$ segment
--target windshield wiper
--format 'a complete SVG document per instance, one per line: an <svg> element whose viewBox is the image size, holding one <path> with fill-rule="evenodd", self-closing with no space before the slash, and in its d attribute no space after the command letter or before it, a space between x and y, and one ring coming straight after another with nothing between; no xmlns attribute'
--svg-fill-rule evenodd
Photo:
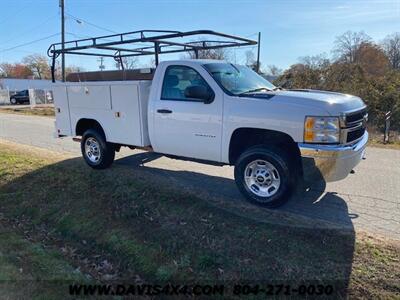
<svg viewBox="0 0 400 300"><path fill-rule="evenodd" d="M274 91L281 90L282 91L287 90L281 85L277 86L276 86L271 90Z"/></svg>
<svg viewBox="0 0 400 300"><path fill-rule="evenodd" d="M264 90L270 91L271 89L264 87L260 88L257 88L246 91L238 94L238 96L250 93L252 93Z"/></svg>

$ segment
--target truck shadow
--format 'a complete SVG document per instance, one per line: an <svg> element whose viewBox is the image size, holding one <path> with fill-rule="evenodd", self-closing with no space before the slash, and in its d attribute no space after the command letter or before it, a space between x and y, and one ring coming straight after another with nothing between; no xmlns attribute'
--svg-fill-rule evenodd
<svg viewBox="0 0 400 300"><path fill-rule="evenodd" d="M161 154L145 152L124 157L116 160L116 164L126 165L165 177L167 181L184 189L204 196L208 198L214 198L239 204L246 205L247 203L244 198L239 192L233 178L220 177L199 172L188 171L184 170L180 171L152 166L151 162L159 159L163 157ZM346 201L334 192L325 192L326 182L321 179L311 183L301 182L289 201L285 205L273 211L283 212L292 214L310 219L313 226L322 222L326 222L331 227L353 230L353 226L352 219L359 217L353 214L349 214ZM217 173L219 167L215 166L215 170ZM173 158L170 164L173 165ZM270 211L267 208L262 210Z"/></svg>
<svg viewBox="0 0 400 300"><path fill-rule="evenodd" d="M116 160L115 165L132 167L136 171L164 177L166 184L192 193L220 208L228 210L240 216L267 223L272 223L290 227L307 227L311 231L321 228L336 232L340 236L344 233L347 238L344 246L346 253L342 257L336 256L332 257L328 250L320 255L325 257L327 264L340 262L342 266L341 274L337 281L331 283L340 285L344 292L340 297L345 297L349 283L352 267L355 243L355 233L352 221L356 216L349 214L346 201L335 192L324 192L326 184L322 179L311 184L302 182L292 196L288 203L278 209L272 210L263 208L247 203L236 187L234 179L210 175L199 172L183 170L171 170L154 166L150 163L164 157L159 154L146 152L124 157ZM314 265L318 260L306 262ZM169 163L174 164L172 159Z"/></svg>

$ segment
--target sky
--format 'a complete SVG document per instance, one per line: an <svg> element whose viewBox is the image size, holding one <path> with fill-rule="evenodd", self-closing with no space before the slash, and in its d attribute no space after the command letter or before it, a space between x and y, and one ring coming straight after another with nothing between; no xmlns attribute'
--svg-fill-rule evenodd
<svg viewBox="0 0 400 300"><path fill-rule="evenodd" d="M185 0L65 0L66 22L66 40L146 29L163 29L183 31L206 29L257 39L257 33L261 31L261 61L263 65L275 65L284 70L298 61L299 57L324 53L330 58L335 38L347 31L364 31L378 43L389 34L400 31L400 0L363 0L359 1L331 0L274 0L219 0L209 1ZM25 56L35 53L45 54L49 45L60 41L60 17L59 0L0 0L2 8L0 15L0 62L19 62ZM67 56L65 64L79 66L89 70L97 70L99 63L96 58L77 56ZM229 55L238 63L245 63L245 51L252 50L256 55L256 47L250 47L242 50L230 50ZM139 64L144 66L150 63L150 57L140 59ZM162 56L160 60L180 58L182 53L174 56ZM107 69L114 69L114 63L110 60L105 63Z"/></svg>

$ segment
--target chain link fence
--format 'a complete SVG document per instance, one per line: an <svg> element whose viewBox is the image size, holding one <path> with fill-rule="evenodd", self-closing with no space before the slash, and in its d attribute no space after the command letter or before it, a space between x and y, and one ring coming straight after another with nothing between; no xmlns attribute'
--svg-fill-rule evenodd
<svg viewBox="0 0 400 300"><path fill-rule="evenodd" d="M51 90L43 89L29 89L29 104L33 107L40 105L46 105L53 104L53 94ZM10 98L12 96L17 93L15 92L17 91L12 91L5 89L0 89L0 105L11 105Z"/></svg>
<svg viewBox="0 0 400 300"><path fill-rule="evenodd" d="M34 107L34 106L41 105L53 104L53 94L51 90L39 89L29 89L29 93L30 105Z"/></svg>
<svg viewBox="0 0 400 300"><path fill-rule="evenodd" d="M4 89L0 89L0 105L5 105L10 104L10 95L9 90Z"/></svg>

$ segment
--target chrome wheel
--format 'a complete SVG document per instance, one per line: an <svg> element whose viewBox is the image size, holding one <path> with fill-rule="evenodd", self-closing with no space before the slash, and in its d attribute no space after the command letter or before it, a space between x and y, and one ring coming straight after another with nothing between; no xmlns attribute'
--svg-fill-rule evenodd
<svg viewBox="0 0 400 300"><path fill-rule="evenodd" d="M95 138L91 137L90 137L86 140L85 145L85 153L87 157L90 161L94 163L98 163L101 157L101 152L99 143Z"/></svg>
<svg viewBox="0 0 400 300"><path fill-rule="evenodd" d="M244 174L245 183L248 189L253 193L258 196L267 198L272 196L278 192L281 183L280 176L278 171L272 164L267 161L263 160L256 160L251 162L247 165L245 169Z"/></svg>

